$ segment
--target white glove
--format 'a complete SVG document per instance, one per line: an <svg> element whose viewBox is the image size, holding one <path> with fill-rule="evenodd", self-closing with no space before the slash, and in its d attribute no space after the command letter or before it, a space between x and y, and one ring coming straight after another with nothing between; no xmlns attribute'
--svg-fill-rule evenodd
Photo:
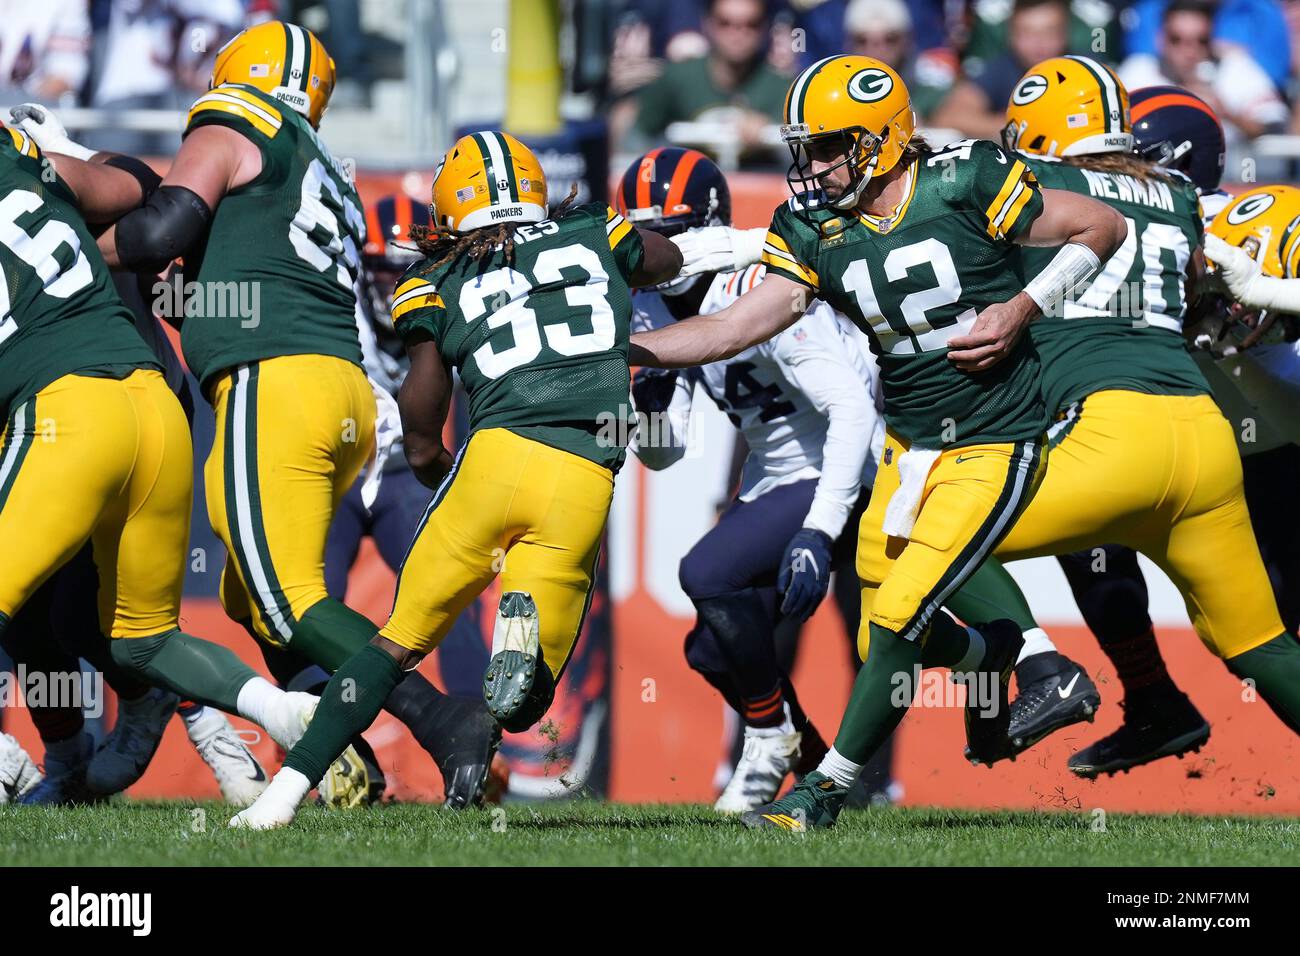
<svg viewBox="0 0 1300 956"><path fill-rule="evenodd" d="M1300 313L1300 280L1279 278L1264 275L1259 263L1243 250L1228 243L1216 236L1207 233L1204 238L1205 255L1216 265L1216 273L1222 280L1235 300L1251 309L1272 309L1289 313Z"/></svg>
<svg viewBox="0 0 1300 956"><path fill-rule="evenodd" d="M710 226L690 230L671 237L681 250L683 257L682 277L709 272L731 272L743 269L758 262L766 239L767 229L763 227L745 230L724 226Z"/></svg>
<svg viewBox="0 0 1300 956"><path fill-rule="evenodd" d="M42 152L51 152L65 155L88 162L96 151L87 148L71 140L64 126L51 110L37 103L25 103L10 109L12 123L24 131L36 144Z"/></svg>

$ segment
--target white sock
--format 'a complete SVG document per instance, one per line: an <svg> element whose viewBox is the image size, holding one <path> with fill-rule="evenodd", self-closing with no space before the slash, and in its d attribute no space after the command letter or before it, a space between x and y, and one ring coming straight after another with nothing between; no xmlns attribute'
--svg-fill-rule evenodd
<svg viewBox="0 0 1300 956"><path fill-rule="evenodd" d="M276 774L262 795L258 798L258 802L283 803L295 808L304 800L314 785L304 774L290 767L283 767Z"/></svg>
<svg viewBox="0 0 1300 956"><path fill-rule="evenodd" d="M1036 627L1023 632L1024 644L1017 660L1017 665L1029 657L1043 653L1056 651L1057 649L1047 633L1041 627Z"/></svg>
<svg viewBox="0 0 1300 956"><path fill-rule="evenodd" d="M950 668L952 674L963 674L975 671L984 658L987 650L985 638L977 629L968 626L966 628L970 641L966 652L962 659Z"/></svg>
<svg viewBox="0 0 1300 956"><path fill-rule="evenodd" d="M255 676L247 681L240 689L237 696L237 710L239 715L263 727L267 725L268 715L279 702L284 692L260 676Z"/></svg>
<svg viewBox="0 0 1300 956"><path fill-rule="evenodd" d="M832 746L818 766L817 770L830 778L840 787L847 789L852 785L862 770L864 765L852 762L842 755Z"/></svg>

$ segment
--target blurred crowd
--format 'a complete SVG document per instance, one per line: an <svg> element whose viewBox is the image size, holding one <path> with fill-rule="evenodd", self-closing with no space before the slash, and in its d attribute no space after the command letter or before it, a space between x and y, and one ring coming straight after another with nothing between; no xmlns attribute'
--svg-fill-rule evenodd
<svg viewBox="0 0 1300 956"><path fill-rule="evenodd" d="M703 148L730 166L776 168L786 161L777 131L785 90L796 71L824 56L845 51L873 56L894 66L908 83L920 122L933 131L997 139L1010 90L1026 68L1050 56L1078 52L1112 64L1130 89L1164 82L1184 86L1210 103L1224 122L1232 157L1248 156L1251 141L1267 133L1300 132L1300 83L1292 59L1300 56L1300 0L568 0L576 21L608 33L608 66L598 94L608 114L615 153L632 153L667 140ZM54 105L111 109L184 109L205 86L215 52L226 39L250 23L274 17L299 20L318 32L336 60L340 81L332 102L336 106L366 106L377 68L402 62L379 38L361 30L361 6L378 0L0 0L0 105L35 99ZM176 148L176 132L151 132L122 124L84 136L96 148L159 154ZM440 0L447 17L474 0Z"/></svg>
<svg viewBox="0 0 1300 956"><path fill-rule="evenodd" d="M84 106L112 110L187 109L198 93L206 89L214 55L225 41L252 23L275 18L296 19L311 5L324 25L314 23L345 78L333 96L335 104L364 101L371 60L360 25L359 0L320 0L311 4L282 0L0 0L0 105L35 100L57 107ZM141 153L173 152L179 141L175 133L112 128L88 131L83 139L94 148Z"/></svg>
<svg viewBox="0 0 1300 956"><path fill-rule="evenodd" d="M930 128L970 137L998 138L1011 89L1028 68L1043 59L1069 53L1084 54L1112 65L1130 89L1168 82L1187 88L1211 104L1223 121L1231 150L1238 155L1259 135L1300 131L1300 87L1292 58L1300 55L1300 0L624 0L616 24L609 77L615 143L626 152L666 139L696 139L703 148L721 131L740 144L740 165L761 166L780 160L772 141L789 78L800 69L834 52L858 53L881 59L899 71L909 86L920 123Z"/></svg>

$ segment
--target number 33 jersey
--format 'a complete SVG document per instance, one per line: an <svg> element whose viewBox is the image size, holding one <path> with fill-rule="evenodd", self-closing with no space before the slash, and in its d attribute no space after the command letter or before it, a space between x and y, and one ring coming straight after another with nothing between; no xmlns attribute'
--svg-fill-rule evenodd
<svg viewBox="0 0 1300 956"><path fill-rule="evenodd" d="M119 297L108 270L78 211L75 197L23 132L0 126L0 271L0 413L13 408L62 376L75 372L102 377L124 378L135 368L161 369L156 358L135 329L133 317Z"/></svg>
<svg viewBox="0 0 1300 956"><path fill-rule="evenodd" d="M190 299L182 327L184 357L206 392L215 375L233 366L283 355L316 354L339 357L361 365L362 359L355 321L355 286L365 231L362 206L349 172L330 154L306 119L254 88L230 83L214 88L196 100L189 113L185 135L206 125L231 127L259 147L263 168L254 180L229 192L218 204L204 247L186 260L186 282L198 280L202 303Z"/></svg>
<svg viewBox="0 0 1300 956"><path fill-rule="evenodd" d="M886 421L891 430L918 447L935 448L1037 439L1048 422L1040 392L1038 360L1026 336L1005 360L985 372L969 373L949 362L947 340L970 330L980 310L1015 297L1024 287L1020 251L1014 242L1042 212L1043 201L1038 183L1029 168L990 142L967 140L917 158L906 176L904 198L891 221L802 205L797 196L775 210L762 260L769 272L802 284L866 332L879 362Z"/></svg>
<svg viewBox="0 0 1300 956"><path fill-rule="evenodd" d="M457 369L468 396L471 432L499 426L616 470L623 460L627 438L635 431L627 360L631 309L630 277L640 266L645 252L639 235L629 223L603 203L576 207L559 219L515 228L511 257L500 247L477 262L466 253L443 263L425 259L409 268L395 288L391 310L396 329L407 343L432 338L446 364Z"/></svg>

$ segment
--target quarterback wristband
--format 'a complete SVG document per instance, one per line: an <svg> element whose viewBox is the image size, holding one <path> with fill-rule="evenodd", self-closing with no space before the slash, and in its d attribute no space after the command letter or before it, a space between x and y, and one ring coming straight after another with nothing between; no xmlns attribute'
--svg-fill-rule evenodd
<svg viewBox="0 0 1300 956"><path fill-rule="evenodd" d="M1050 263L1026 285L1023 291L1047 314L1064 296L1072 296L1081 285L1101 265L1098 256L1084 244L1072 242L1062 246Z"/></svg>

